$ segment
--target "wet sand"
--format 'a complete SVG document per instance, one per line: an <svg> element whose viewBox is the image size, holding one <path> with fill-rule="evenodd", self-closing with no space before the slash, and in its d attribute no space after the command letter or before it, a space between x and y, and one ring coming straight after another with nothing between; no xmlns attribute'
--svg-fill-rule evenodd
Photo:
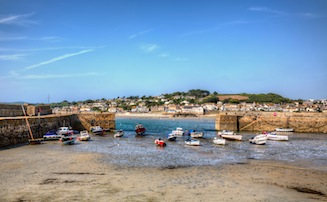
<svg viewBox="0 0 327 202"><path fill-rule="evenodd" d="M305 166L311 162L295 162L289 163L278 161L248 160L244 163L216 166L170 167L156 168L124 167L110 165L102 160L101 154L91 153L66 152L62 150L50 150L46 147L35 145L27 145L9 149L0 150L0 201L327 201L327 169L316 169Z"/></svg>

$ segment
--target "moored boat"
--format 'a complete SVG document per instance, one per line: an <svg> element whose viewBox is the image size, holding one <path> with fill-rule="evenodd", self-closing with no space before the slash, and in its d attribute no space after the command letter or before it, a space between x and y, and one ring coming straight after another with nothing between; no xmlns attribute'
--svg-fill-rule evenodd
<svg viewBox="0 0 327 202"><path fill-rule="evenodd" d="M171 133L170 132L167 136L167 140L171 141L175 141L177 138L177 136Z"/></svg>
<svg viewBox="0 0 327 202"><path fill-rule="evenodd" d="M225 145L226 141L226 140L222 138L214 137L213 142L214 144L221 145Z"/></svg>
<svg viewBox="0 0 327 202"><path fill-rule="evenodd" d="M221 130L223 131L219 131L218 134L219 135L235 135L235 132L230 130Z"/></svg>
<svg viewBox="0 0 327 202"><path fill-rule="evenodd" d="M166 143L160 138L157 139L153 142L158 146L162 147L166 146Z"/></svg>
<svg viewBox="0 0 327 202"><path fill-rule="evenodd" d="M74 134L74 131L72 130L68 127L60 127L57 131L56 133L59 135L70 135Z"/></svg>
<svg viewBox="0 0 327 202"><path fill-rule="evenodd" d="M61 137L61 135L56 133L58 132L55 130L50 130L45 134L43 136L43 140L59 140Z"/></svg>
<svg viewBox="0 0 327 202"><path fill-rule="evenodd" d="M146 130L144 126L141 124L137 124L135 127L135 131L137 135L144 135Z"/></svg>
<svg viewBox="0 0 327 202"><path fill-rule="evenodd" d="M94 126L92 127L91 128L91 132L96 135L103 135L104 133L104 131L102 127L100 126Z"/></svg>
<svg viewBox="0 0 327 202"><path fill-rule="evenodd" d="M186 140L185 141L186 146L187 145L194 146L200 146L200 141L198 140L192 139L188 139Z"/></svg>
<svg viewBox="0 0 327 202"><path fill-rule="evenodd" d="M234 133L233 135L225 135L227 134L220 135L222 138L232 140L236 140L241 141L242 139L242 135L238 135Z"/></svg>
<svg viewBox="0 0 327 202"><path fill-rule="evenodd" d="M276 132L294 132L294 129L292 128L276 128L276 130L275 128Z"/></svg>
<svg viewBox="0 0 327 202"><path fill-rule="evenodd" d="M83 130L85 131L80 131L80 137L79 135L78 140L82 141L86 141L90 140L90 137L87 130Z"/></svg>
<svg viewBox="0 0 327 202"><path fill-rule="evenodd" d="M176 130L172 130L172 134L173 134L177 136L183 136L184 134L183 128L179 127L177 127Z"/></svg>
<svg viewBox="0 0 327 202"><path fill-rule="evenodd" d="M66 145L71 145L75 143L76 137L72 135L62 135L62 137L58 140L61 142Z"/></svg>
<svg viewBox="0 0 327 202"><path fill-rule="evenodd" d="M194 138L201 138L205 135L203 134L205 133L201 132L194 131L190 133L190 136Z"/></svg>
<svg viewBox="0 0 327 202"><path fill-rule="evenodd" d="M268 133L267 135L266 133L268 140L283 141L288 141L288 136L282 135L277 135L274 133Z"/></svg>
<svg viewBox="0 0 327 202"><path fill-rule="evenodd" d="M249 142L253 144L262 145L266 144L267 140L267 135L263 134L259 134L261 135L257 135L253 137L250 139L249 138Z"/></svg>
<svg viewBox="0 0 327 202"><path fill-rule="evenodd" d="M116 130L115 135L114 133L114 137L122 137L124 134L124 132L121 128L120 130Z"/></svg>

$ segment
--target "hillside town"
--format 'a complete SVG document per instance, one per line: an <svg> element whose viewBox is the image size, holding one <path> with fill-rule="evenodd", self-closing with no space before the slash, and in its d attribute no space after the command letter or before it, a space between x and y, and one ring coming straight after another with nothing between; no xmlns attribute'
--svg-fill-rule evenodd
<svg viewBox="0 0 327 202"><path fill-rule="evenodd" d="M122 113L152 113L175 114L187 114L202 115L219 112L230 111L252 111L283 112L318 112L327 113L327 100L313 100L313 99L302 101L296 101L289 103L271 103L267 102L263 103L257 102L253 102L249 103L242 100L242 98L234 99L234 103L231 103L230 97L222 99L218 98L218 102L203 102L203 98L196 99L196 96L185 96L179 95L173 96L169 99L163 95L152 97L136 97L108 99L93 100L89 100L82 102L78 102L70 103L64 100L65 106L61 106L53 107L53 113L59 114L62 113L78 113L98 111L99 112L110 112L119 114ZM226 102L227 99L230 102Z"/></svg>

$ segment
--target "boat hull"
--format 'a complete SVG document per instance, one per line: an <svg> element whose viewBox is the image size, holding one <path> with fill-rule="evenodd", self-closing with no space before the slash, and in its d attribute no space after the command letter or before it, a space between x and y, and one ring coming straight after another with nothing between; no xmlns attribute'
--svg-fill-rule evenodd
<svg viewBox="0 0 327 202"><path fill-rule="evenodd" d="M226 141L227 140L220 138L216 138L216 136L213 140L213 143L219 145L225 145Z"/></svg>
<svg viewBox="0 0 327 202"><path fill-rule="evenodd" d="M236 140L241 141L242 139L242 135L221 135L221 137L225 138L223 139Z"/></svg>
<svg viewBox="0 0 327 202"><path fill-rule="evenodd" d="M249 142L253 144L262 145L266 144L267 140L268 139L266 135L258 135L254 137L250 139L249 138Z"/></svg>
<svg viewBox="0 0 327 202"><path fill-rule="evenodd" d="M201 138L205 135L204 134L203 132L193 132L189 135L194 138Z"/></svg>
<svg viewBox="0 0 327 202"><path fill-rule="evenodd" d="M267 136L268 140L281 141L288 141L288 136L276 135L268 134Z"/></svg>
<svg viewBox="0 0 327 202"><path fill-rule="evenodd" d="M193 146L200 146L200 141L198 140L186 140L185 143L186 145Z"/></svg>

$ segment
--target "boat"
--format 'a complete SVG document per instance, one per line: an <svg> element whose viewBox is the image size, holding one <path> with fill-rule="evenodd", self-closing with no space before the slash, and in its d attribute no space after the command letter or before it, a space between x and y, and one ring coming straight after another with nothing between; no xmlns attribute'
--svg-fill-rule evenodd
<svg viewBox="0 0 327 202"><path fill-rule="evenodd" d="M219 131L218 134L219 135L235 135L235 132L230 130L221 130L223 131Z"/></svg>
<svg viewBox="0 0 327 202"><path fill-rule="evenodd" d="M59 140L61 137L61 135L56 133L58 132L55 130L50 130L45 134L43 136L43 140Z"/></svg>
<svg viewBox="0 0 327 202"><path fill-rule="evenodd" d="M276 133L267 133L266 135L268 139L268 140L283 141L288 141L288 136L282 135L276 135Z"/></svg>
<svg viewBox="0 0 327 202"><path fill-rule="evenodd" d="M91 127L91 132L96 135L103 135L104 131L102 127L100 126L95 126Z"/></svg>
<svg viewBox="0 0 327 202"><path fill-rule="evenodd" d="M74 144L75 140L76 140L76 136L70 135L62 135L62 137L58 140L61 142L66 145L70 145Z"/></svg>
<svg viewBox="0 0 327 202"><path fill-rule="evenodd" d="M158 146L162 147L166 146L166 143L160 138L157 139L153 142Z"/></svg>
<svg viewBox="0 0 327 202"><path fill-rule="evenodd" d="M120 130L116 130L115 135L114 133L114 137L122 137L124 134L124 132L121 128Z"/></svg>
<svg viewBox="0 0 327 202"><path fill-rule="evenodd" d="M225 145L226 141L226 140L222 138L214 137L213 142L214 144L221 145Z"/></svg>
<svg viewBox="0 0 327 202"><path fill-rule="evenodd" d="M171 133L170 132L167 136L167 140L171 141L175 141L177 138L177 136Z"/></svg>
<svg viewBox="0 0 327 202"><path fill-rule="evenodd" d="M263 134L259 134L261 135L257 135L253 137L250 139L249 138L249 142L253 144L262 145L266 144L268 137L267 139L267 135Z"/></svg>
<svg viewBox="0 0 327 202"><path fill-rule="evenodd" d="M135 127L135 131L137 135L145 135L145 131L146 131L145 127L141 124L137 124Z"/></svg>
<svg viewBox="0 0 327 202"><path fill-rule="evenodd" d="M222 138L232 140L237 140L241 141L242 139L242 135L238 135L234 133L233 135L229 135L225 134L220 135Z"/></svg>
<svg viewBox="0 0 327 202"><path fill-rule="evenodd" d="M205 133L201 132L194 131L190 133L190 136L194 138L201 138L205 135L203 134Z"/></svg>
<svg viewBox="0 0 327 202"><path fill-rule="evenodd" d="M177 136L183 136L184 134L183 128L179 127L177 127L176 130L172 130L172 134L173 134Z"/></svg>
<svg viewBox="0 0 327 202"><path fill-rule="evenodd" d="M86 141L90 140L90 137L87 130L82 130L84 131L80 131L80 137L79 135L78 140L82 141Z"/></svg>
<svg viewBox="0 0 327 202"><path fill-rule="evenodd" d="M276 132L294 132L294 129L292 128L276 128L276 130L275 128Z"/></svg>
<svg viewBox="0 0 327 202"><path fill-rule="evenodd" d="M59 135L70 135L74 134L74 131L72 130L68 127L60 127L57 131L56 133Z"/></svg>
<svg viewBox="0 0 327 202"><path fill-rule="evenodd" d="M189 139L185 140L185 142L186 145L195 146L199 146L200 145L200 141L198 140L192 139Z"/></svg>

